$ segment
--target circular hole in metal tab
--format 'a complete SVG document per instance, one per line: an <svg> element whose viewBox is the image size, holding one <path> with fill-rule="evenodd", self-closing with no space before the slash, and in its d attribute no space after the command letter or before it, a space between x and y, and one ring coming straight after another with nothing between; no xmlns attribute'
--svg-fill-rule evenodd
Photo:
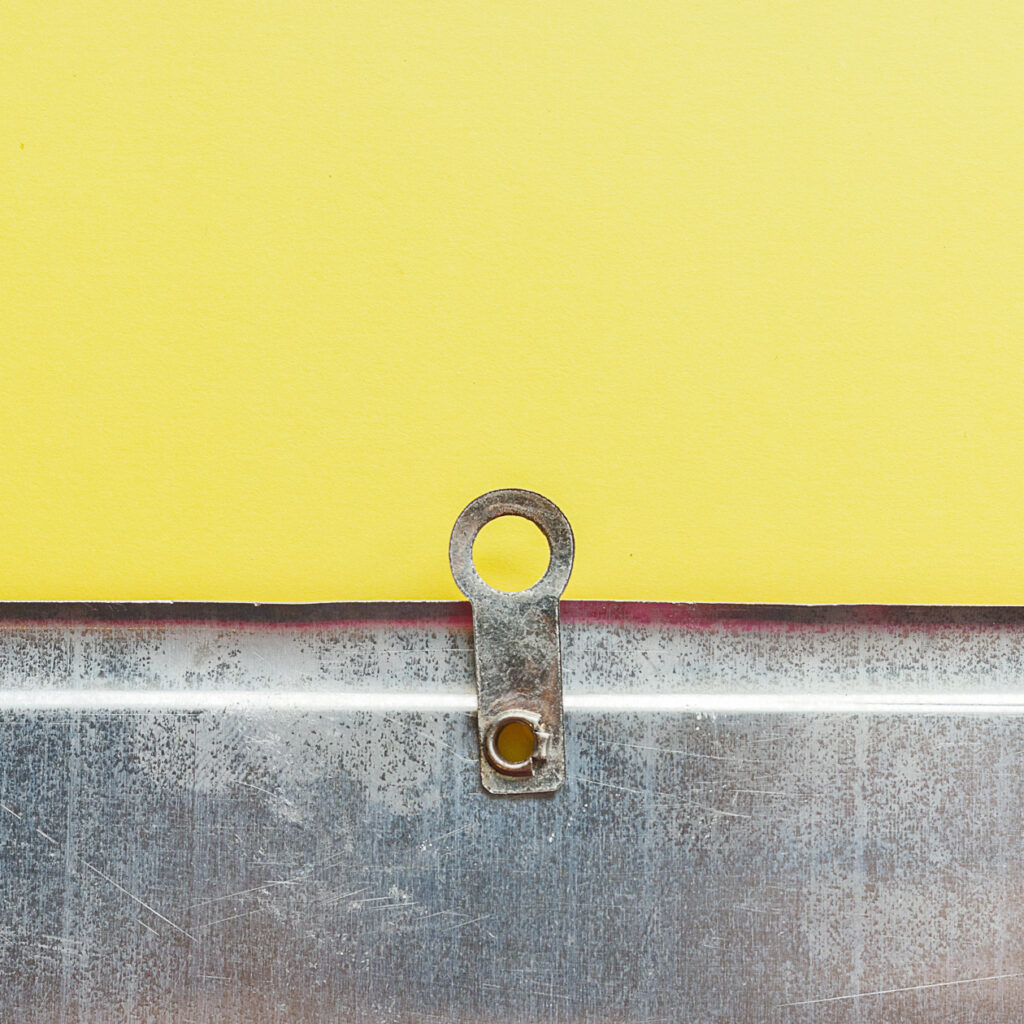
<svg viewBox="0 0 1024 1024"><path fill-rule="evenodd" d="M532 520L519 515L507 514L492 519L483 525L473 541L473 561L478 575L491 587L502 592L511 593L527 590L544 577L550 564L551 550L546 536Z"/></svg>
<svg viewBox="0 0 1024 1024"><path fill-rule="evenodd" d="M492 722L487 731L484 744L487 757L493 767L503 774L517 776L531 776L534 771L534 762L547 759L550 735L543 727L538 715L524 711L513 711L501 715Z"/></svg>
<svg viewBox="0 0 1024 1024"><path fill-rule="evenodd" d="M489 492L470 503L460 514L453 527L449 548L450 565L456 584L471 601L491 601L503 593L484 581L473 562L474 541L482 528L496 518L511 516L527 519L538 527L548 543L550 557L547 569L538 581L526 589L504 593L515 595L505 600L533 600L545 596L559 597L565 589L572 569L574 546L571 528L563 513L548 499L534 492L518 489L506 489Z"/></svg>
<svg viewBox="0 0 1024 1024"><path fill-rule="evenodd" d="M495 747L500 757L505 761L512 764L524 764L532 759L536 743L536 738L532 728L526 723L518 719L513 719L506 722L496 734Z"/></svg>

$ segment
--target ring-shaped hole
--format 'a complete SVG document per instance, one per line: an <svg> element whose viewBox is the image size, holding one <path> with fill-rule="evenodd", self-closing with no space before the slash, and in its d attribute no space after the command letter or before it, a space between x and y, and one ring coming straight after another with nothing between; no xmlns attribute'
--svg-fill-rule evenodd
<svg viewBox="0 0 1024 1024"><path fill-rule="evenodd" d="M516 592L528 589L542 579L550 564L551 553L547 538L537 525L529 519L513 514L497 516L485 524L476 536L473 546L473 560L477 573L490 587L503 592Z"/></svg>
<svg viewBox="0 0 1024 1024"><path fill-rule="evenodd" d="M550 545L550 559L548 567L541 579L523 591L506 593L516 597L520 594L548 597L560 597L566 586L572 569L574 546L572 531L563 514L551 501L534 492L514 488L489 492L469 503L456 518L449 544L449 558L454 580L461 591L470 601L489 600L500 591L486 583L477 570L473 560L473 542L483 527L492 520L504 516L520 516L535 523Z"/></svg>
<svg viewBox="0 0 1024 1024"><path fill-rule="evenodd" d="M502 726L495 738L495 749L502 760L514 765L528 762L533 755L536 744L536 736L529 724L519 719L512 719Z"/></svg>

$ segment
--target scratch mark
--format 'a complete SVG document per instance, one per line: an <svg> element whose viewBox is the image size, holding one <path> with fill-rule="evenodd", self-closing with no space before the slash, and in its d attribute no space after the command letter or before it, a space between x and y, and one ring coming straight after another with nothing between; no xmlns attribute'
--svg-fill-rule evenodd
<svg viewBox="0 0 1024 1024"><path fill-rule="evenodd" d="M270 887L295 884L295 880L276 880L272 881L268 881L259 886L217 897L205 899L191 904L189 909L207 905L262 891Z"/></svg>
<svg viewBox="0 0 1024 1024"><path fill-rule="evenodd" d="M695 807L710 813L735 818L750 819L752 815L727 811L692 801L680 801L675 794L652 790L641 790L603 782L583 776L573 775L571 777L583 782L607 788L643 796L651 796L675 800L680 806Z"/></svg>
<svg viewBox="0 0 1024 1024"><path fill-rule="evenodd" d="M460 922L445 929L446 932L458 930L492 917L494 915L489 913L466 921Z"/></svg>
<svg viewBox="0 0 1024 1024"><path fill-rule="evenodd" d="M0 803L0 809L2 809L13 816L18 820L22 820L23 816L1 802Z"/></svg>
<svg viewBox="0 0 1024 1024"><path fill-rule="evenodd" d="M652 791L645 791L603 782L586 777L575 775L570 776L580 781L606 788L631 793L636 795L647 796L653 795L658 796L663 796L668 795Z"/></svg>
<svg viewBox="0 0 1024 1024"><path fill-rule="evenodd" d="M330 898L324 901L324 905L331 905L345 898L356 895L365 891L369 890L372 886L365 886L362 888L344 893Z"/></svg>
<svg viewBox="0 0 1024 1024"><path fill-rule="evenodd" d="M473 827L473 822L462 827L455 829L436 838L428 841L429 844L435 844L460 833L467 831Z"/></svg>
<svg viewBox="0 0 1024 1024"><path fill-rule="evenodd" d="M788 1008L846 1001L879 996L929 990L933 989L1024 977L1024 972L1009 973L971 978L870 991L838 996L817 998L779 1004L779 1008Z"/></svg>
<svg viewBox="0 0 1024 1024"><path fill-rule="evenodd" d="M641 750L653 751L661 754L683 756L699 759L745 764L751 763L748 758L730 757L722 755L715 755L680 749L672 749L655 746L648 746L617 741L607 740L609 744Z"/></svg>
<svg viewBox="0 0 1024 1024"><path fill-rule="evenodd" d="M269 790L244 781L235 779L233 782L240 786L246 787L274 798L280 800L290 807L294 807L294 804L282 795Z"/></svg>
<svg viewBox="0 0 1024 1024"><path fill-rule="evenodd" d="M153 914L172 928L192 941L198 941L193 936L141 899L119 884L113 879L102 872L87 861L82 860L83 864L98 876L112 885L121 892Z"/></svg>
<svg viewBox="0 0 1024 1024"><path fill-rule="evenodd" d="M257 907L250 910L204 923L201 927L211 927L229 921L249 917L268 908L262 907Z"/></svg>
<svg viewBox="0 0 1024 1024"><path fill-rule="evenodd" d="M437 737L428 735L426 738L446 749L455 755L457 759L466 763L477 764L477 759L470 757L466 757L461 751Z"/></svg>
<svg viewBox="0 0 1024 1024"><path fill-rule="evenodd" d="M140 918L136 918L137 922L139 923L150 932L155 935L159 936L159 933L149 925Z"/></svg>
<svg viewBox="0 0 1024 1024"><path fill-rule="evenodd" d="M37 827L35 831L43 838L55 846L59 846L58 841L48 834L41 829Z"/></svg>

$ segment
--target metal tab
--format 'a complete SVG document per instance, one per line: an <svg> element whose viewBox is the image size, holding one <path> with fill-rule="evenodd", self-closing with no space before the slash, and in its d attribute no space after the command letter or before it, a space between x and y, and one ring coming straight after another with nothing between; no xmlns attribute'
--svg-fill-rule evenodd
<svg viewBox="0 0 1024 1024"><path fill-rule="evenodd" d="M519 489L491 491L470 503L458 517L452 531L449 555L454 580L472 605L477 686L481 776L484 789L493 794L543 793L557 790L565 780L559 611L560 597L568 582L574 557L573 535L567 519L553 503L537 493ZM502 592L486 584L473 564L473 544L480 529L495 518L512 515L528 519L542 531L550 548L550 562L541 580L519 592ZM532 753L512 760L503 740L507 730L528 729L533 737Z"/></svg>

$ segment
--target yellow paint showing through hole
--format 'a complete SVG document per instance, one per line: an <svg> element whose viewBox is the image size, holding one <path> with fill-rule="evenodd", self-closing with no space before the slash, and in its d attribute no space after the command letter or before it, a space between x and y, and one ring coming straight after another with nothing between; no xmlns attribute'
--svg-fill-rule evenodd
<svg viewBox="0 0 1024 1024"><path fill-rule="evenodd" d="M513 764L517 764L528 760L533 754L535 743L535 737L532 729L526 723L519 721L511 721L503 727L496 738L495 744L498 754L506 761Z"/></svg>
<svg viewBox="0 0 1024 1024"><path fill-rule="evenodd" d="M485 525L476 538L473 551L474 563L480 576L491 586L504 592L513 592L529 588L542 577L550 560L550 552L547 540L535 524L518 516L502 516Z"/></svg>

